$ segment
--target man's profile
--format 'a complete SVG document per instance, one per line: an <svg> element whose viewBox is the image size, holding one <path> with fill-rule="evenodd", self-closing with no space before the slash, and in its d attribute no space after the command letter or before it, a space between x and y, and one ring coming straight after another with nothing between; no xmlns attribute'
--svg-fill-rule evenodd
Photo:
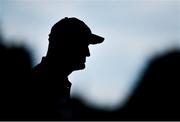
<svg viewBox="0 0 180 122"><path fill-rule="evenodd" d="M49 44L47 54L42 60L40 64L39 64L33 69L33 73L34 91L36 101L31 102L35 105L37 115L34 115L40 117L50 119L54 118L58 118L62 119L70 117L70 112L69 114L66 105L70 97L70 90L71 84L68 79L68 75L72 73L72 72L76 70L80 70L85 68L86 57L90 56L89 47L88 49L89 44L97 44L103 42L104 38L97 35L93 34L87 25L82 21L76 18L68 18L66 17L58 22L53 26L49 35Z"/></svg>

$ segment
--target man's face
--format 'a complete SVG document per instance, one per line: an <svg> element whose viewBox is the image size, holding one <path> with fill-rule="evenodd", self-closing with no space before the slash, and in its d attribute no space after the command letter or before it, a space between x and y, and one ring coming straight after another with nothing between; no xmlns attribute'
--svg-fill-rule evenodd
<svg viewBox="0 0 180 122"><path fill-rule="evenodd" d="M62 65L69 70L73 71L76 70L80 70L85 68L86 57L88 57L90 56L89 47L88 47L89 45L87 39L87 37L82 35L80 36L70 36L70 34L68 38L66 35L64 39L62 35L61 38L51 38L51 41L54 42L51 46L53 47L53 52L52 54L54 58L53 58L55 62L54 63L58 66L62 66Z"/></svg>
<svg viewBox="0 0 180 122"><path fill-rule="evenodd" d="M77 44L79 45L74 45L74 46L70 48L69 61L69 65L73 67L71 68L74 70L80 70L85 68L86 57L89 57L90 56L89 47L88 48L89 44Z"/></svg>

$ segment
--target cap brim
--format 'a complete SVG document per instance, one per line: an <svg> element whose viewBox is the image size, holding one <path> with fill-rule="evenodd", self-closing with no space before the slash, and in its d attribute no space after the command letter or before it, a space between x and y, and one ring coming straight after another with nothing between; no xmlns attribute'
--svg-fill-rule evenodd
<svg viewBox="0 0 180 122"><path fill-rule="evenodd" d="M91 34L89 42L89 44L98 44L103 42L104 40L104 38L100 36L93 34Z"/></svg>

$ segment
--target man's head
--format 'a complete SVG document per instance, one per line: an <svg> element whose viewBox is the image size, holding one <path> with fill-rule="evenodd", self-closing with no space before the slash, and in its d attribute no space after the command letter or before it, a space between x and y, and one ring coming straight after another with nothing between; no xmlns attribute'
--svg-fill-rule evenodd
<svg viewBox="0 0 180 122"><path fill-rule="evenodd" d="M74 70L84 69L85 67L85 63L87 55L88 56L90 56L89 47L88 49L89 44L95 44L102 43L104 39L105 38L96 35L92 33L88 26L82 21L76 18L68 18L66 17L58 22L52 27L51 32L49 35L49 45L47 57L51 57L50 58L57 66L59 62L64 64L60 64L68 68L69 68L73 71Z"/></svg>

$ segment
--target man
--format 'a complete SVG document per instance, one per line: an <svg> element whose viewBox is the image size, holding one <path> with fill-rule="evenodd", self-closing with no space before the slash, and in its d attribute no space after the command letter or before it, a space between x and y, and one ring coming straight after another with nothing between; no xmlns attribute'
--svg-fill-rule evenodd
<svg viewBox="0 0 180 122"><path fill-rule="evenodd" d="M58 22L53 26L49 35L49 45L46 57L43 57L41 63L36 66L33 70L33 81L36 86L33 86L34 90L34 94L36 101L32 102L32 106L35 107L36 112L35 117L42 119L62 119L62 120L70 118L71 114L67 108L67 104L70 98L70 90L71 84L68 79L68 75L72 73L72 72L76 70L80 70L85 68L86 57L90 56L89 47L88 49L89 44L97 44L103 42L104 38L91 33L91 31L87 25L82 21L76 18L68 18L66 17Z"/></svg>

